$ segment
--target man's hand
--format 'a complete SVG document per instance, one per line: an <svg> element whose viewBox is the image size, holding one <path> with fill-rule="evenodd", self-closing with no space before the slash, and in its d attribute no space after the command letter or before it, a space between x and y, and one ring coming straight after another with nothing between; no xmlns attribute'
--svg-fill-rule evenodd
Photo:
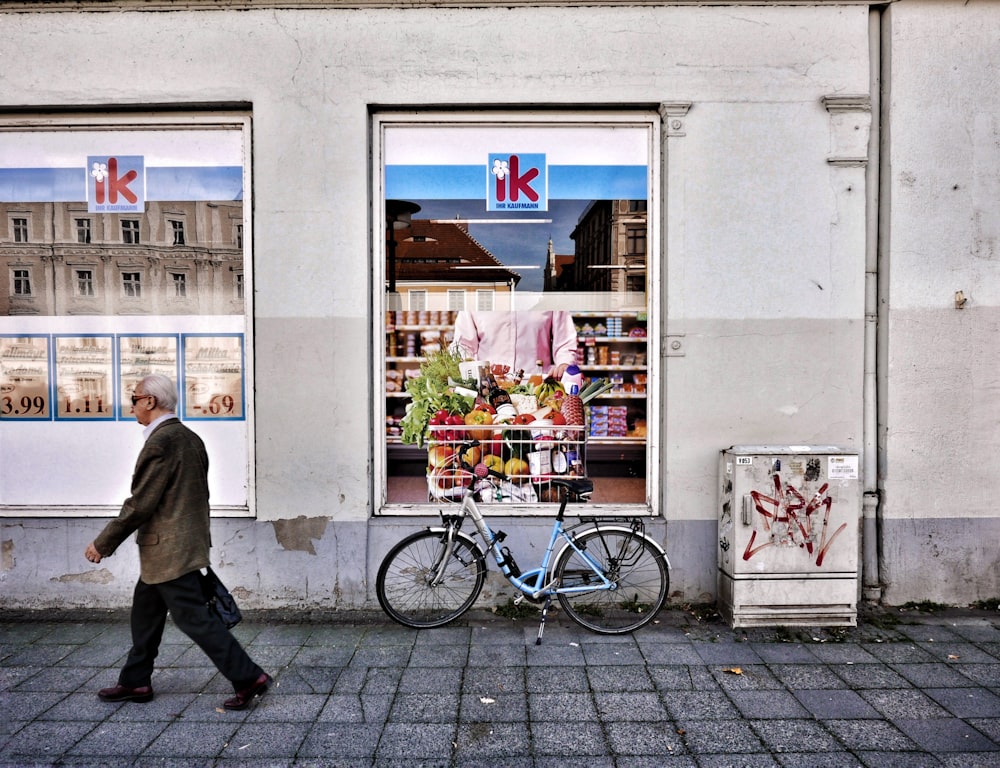
<svg viewBox="0 0 1000 768"><path fill-rule="evenodd" d="M95 547L92 541L87 547L85 551L85 556L87 560L93 563L98 563L102 560L102 556Z"/></svg>

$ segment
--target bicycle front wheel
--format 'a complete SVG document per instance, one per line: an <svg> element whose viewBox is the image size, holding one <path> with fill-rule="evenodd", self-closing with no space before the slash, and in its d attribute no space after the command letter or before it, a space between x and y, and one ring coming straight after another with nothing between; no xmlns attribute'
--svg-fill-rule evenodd
<svg viewBox="0 0 1000 768"><path fill-rule="evenodd" d="M383 560L377 574L376 593L381 607L395 621L412 628L428 628L442 626L458 617L473 605L484 584L486 567L483 555L471 537L457 531L449 546L446 531L425 530L409 536L393 547Z"/></svg>
<svg viewBox="0 0 1000 768"><path fill-rule="evenodd" d="M662 552L651 541L625 528L594 529L576 536L575 544L595 561L600 571L612 584L612 589L605 588L590 563L571 547L564 549L552 571L560 588L575 590L557 595L561 607L572 620L591 631L603 634L626 634L651 622L666 601L669 585L668 569Z"/></svg>

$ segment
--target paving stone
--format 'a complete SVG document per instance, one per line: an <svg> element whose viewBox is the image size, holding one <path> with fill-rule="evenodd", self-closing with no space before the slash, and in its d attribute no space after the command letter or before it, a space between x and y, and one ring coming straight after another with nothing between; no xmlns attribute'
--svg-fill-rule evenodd
<svg viewBox="0 0 1000 768"><path fill-rule="evenodd" d="M897 643L869 644L865 647L867 651L884 663L898 664L905 663L917 663L935 661L935 656L913 643L901 642Z"/></svg>
<svg viewBox="0 0 1000 768"><path fill-rule="evenodd" d="M565 692L563 693L586 692L590 691L590 683L584 667L568 667L546 668L529 667L526 671L526 685L528 693Z"/></svg>
<svg viewBox="0 0 1000 768"><path fill-rule="evenodd" d="M880 713L876 710L856 692L848 690L837 690L821 689L819 690L796 690L793 694L798 701L805 707L813 717L820 720L839 719L857 719L880 718Z"/></svg>
<svg viewBox="0 0 1000 768"><path fill-rule="evenodd" d="M559 755L568 760L574 757L599 756L608 754L608 749L600 724L583 722L575 723L570 726L565 723L532 722L530 726L533 752L537 755Z"/></svg>
<svg viewBox="0 0 1000 768"><path fill-rule="evenodd" d="M427 758L448 758L453 753L456 729L455 723L422 723L418 725L411 723L398 723L388 722L384 728L375 753L380 758L387 757L406 758L412 761Z"/></svg>
<svg viewBox="0 0 1000 768"><path fill-rule="evenodd" d="M968 724L958 718L934 718L909 720L897 719L893 723L922 748L933 753L941 752L996 751L997 745Z"/></svg>
<svg viewBox="0 0 1000 768"><path fill-rule="evenodd" d="M817 665L822 662L806 645L795 643L750 643L753 650L762 661L769 664L810 664Z"/></svg>
<svg viewBox="0 0 1000 768"><path fill-rule="evenodd" d="M859 691L860 695L888 719L894 721L898 719L921 719L944 718L949 716L948 712L921 691L912 690L871 690Z"/></svg>
<svg viewBox="0 0 1000 768"><path fill-rule="evenodd" d="M680 719L676 723L676 731L685 744L688 751L699 755L699 762L702 754L726 754L742 756L766 751L761 740L750 726L745 721Z"/></svg>
<svg viewBox="0 0 1000 768"><path fill-rule="evenodd" d="M664 691L663 696L668 713L676 720L689 719L699 720L704 719L734 719L741 718L741 714L729 698L720 691L709 692L705 691L682 691Z"/></svg>
<svg viewBox="0 0 1000 768"><path fill-rule="evenodd" d="M628 721L659 721L667 718L667 712L658 694L651 692L595 692L594 697L601 722Z"/></svg>
<svg viewBox="0 0 1000 768"><path fill-rule="evenodd" d="M735 664L728 666L714 666L710 668L710 672L721 688L728 691L741 690L781 690L785 687L765 665L745 665Z"/></svg>
<svg viewBox="0 0 1000 768"><path fill-rule="evenodd" d="M645 666L599 666L587 668L587 673L593 691L610 691L625 692L652 691L656 689Z"/></svg>
<svg viewBox="0 0 1000 768"><path fill-rule="evenodd" d="M67 752L97 726L94 722L66 720L53 722L39 721L29 723L5 742L0 750L0 760L25 756L55 759Z"/></svg>
<svg viewBox="0 0 1000 768"><path fill-rule="evenodd" d="M459 716L461 722L491 722L514 721L522 722L527 720L527 695L522 693L510 694L498 693L470 694L466 693L461 696L461 700Z"/></svg>
<svg viewBox="0 0 1000 768"><path fill-rule="evenodd" d="M883 664L855 664L851 665L838 665L831 667L832 671L843 680L851 689L884 689L895 688L904 689L912 687L910 683L905 678L888 666Z"/></svg>
<svg viewBox="0 0 1000 768"><path fill-rule="evenodd" d="M923 691L956 717L965 718L975 717L982 718L1000 718L1000 697L982 688L928 688Z"/></svg>
<svg viewBox="0 0 1000 768"><path fill-rule="evenodd" d="M768 754L762 753L735 756L729 755L698 755L698 768L776 768L781 765L777 760ZM672 767L674 763L672 759L670 764Z"/></svg>
<svg viewBox="0 0 1000 768"><path fill-rule="evenodd" d="M805 689L844 689L848 687L844 681L824 665L817 660L817 663L807 664L770 664L768 667L773 675L785 686L792 690Z"/></svg>
<svg viewBox="0 0 1000 768"><path fill-rule="evenodd" d="M365 724L318 721L312 727L299 747L298 758L327 758L334 755L342 758L370 758L375 752L382 734L382 724Z"/></svg>
<svg viewBox="0 0 1000 768"><path fill-rule="evenodd" d="M783 753L778 756L779 764L788 768L801 768L805 766L812 768L863 768L862 763L853 755L841 752L820 754L812 753Z"/></svg>
<svg viewBox="0 0 1000 768"><path fill-rule="evenodd" d="M971 682L959 670L949 665L937 662L935 663L903 664L891 667L895 671L913 685L919 688L958 687L968 686Z"/></svg>
<svg viewBox="0 0 1000 768"><path fill-rule="evenodd" d="M455 751L456 760L475 756L482 757L501 757L505 755L524 755L531 754L531 742L528 723L505 723L482 722L478 723L464 723L458 726Z"/></svg>
<svg viewBox="0 0 1000 768"><path fill-rule="evenodd" d="M789 720L751 720L750 725L768 749L773 753L815 752L822 753L839 750L839 745L835 739L817 723L806 720Z"/></svg>
<svg viewBox="0 0 1000 768"><path fill-rule="evenodd" d="M627 763L628 756L637 755L673 755L682 754L687 751L675 725L669 721L652 723L611 723L607 725L608 741L613 754L620 756L619 761Z"/></svg>
<svg viewBox="0 0 1000 768"><path fill-rule="evenodd" d="M745 718L764 719L783 719L808 717L809 713L795 697L786 691L772 690L751 690L747 691L729 691L729 696Z"/></svg>
<svg viewBox="0 0 1000 768"><path fill-rule="evenodd" d="M721 643L704 643L695 645L694 650L706 665L744 665L761 664L762 660L751 643L719 642Z"/></svg>
<svg viewBox="0 0 1000 768"><path fill-rule="evenodd" d="M457 693L461 690L462 682L462 665L452 668L424 667L407 668L403 671L398 684L398 690L407 693Z"/></svg>
<svg viewBox="0 0 1000 768"><path fill-rule="evenodd" d="M148 757L165 756L163 757L213 758L222 753L239 728L239 723L221 724L213 724L193 722L175 722L168 725L143 753L144 764Z"/></svg>
<svg viewBox="0 0 1000 768"><path fill-rule="evenodd" d="M856 752L872 750L897 751L917 750L919 746L892 724L883 720L867 719L859 720L845 719L843 720L828 720L823 723L824 727L832 733L849 749Z"/></svg>
<svg viewBox="0 0 1000 768"><path fill-rule="evenodd" d="M168 722L138 723L134 722L124 723L112 723L104 722L94 727L69 750L69 754L91 757L96 756L132 756L141 754L159 735L167 726Z"/></svg>
<svg viewBox="0 0 1000 768"><path fill-rule="evenodd" d="M867 751L858 753L859 758L867 768L940 768L941 762L934 756L926 753L914 752L895 752Z"/></svg>
<svg viewBox="0 0 1000 768"><path fill-rule="evenodd" d="M592 694L587 693L542 693L528 695L530 722L534 723L554 721L561 721L567 723L589 722L597 719L597 711Z"/></svg>

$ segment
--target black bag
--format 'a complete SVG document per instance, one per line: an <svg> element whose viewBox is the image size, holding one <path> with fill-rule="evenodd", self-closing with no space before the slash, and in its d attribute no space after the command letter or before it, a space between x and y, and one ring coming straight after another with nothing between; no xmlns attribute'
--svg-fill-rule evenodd
<svg viewBox="0 0 1000 768"><path fill-rule="evenodd" d="M220 618L223 624L230 629L238 624L242 619L241 611L229 591L210 567L207 567L207 573L200 575L203 593L209 610Z"/></svg>

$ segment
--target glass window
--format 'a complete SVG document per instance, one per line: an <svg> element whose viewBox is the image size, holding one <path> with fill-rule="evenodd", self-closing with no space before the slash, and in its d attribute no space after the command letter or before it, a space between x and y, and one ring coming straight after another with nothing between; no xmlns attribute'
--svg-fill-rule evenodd
<svg viewBox="0 0 1000 768"><path fill-rule="evenodd" d="M137 220L130 220L124 219L121 221L122 235L122 243L136 245L140 244L139 223Z"/></svg>
<svg viewBox="0 0 1000 768"><path fill-rule="evenodd" d="M124 297L137 298L141 297L141 272L122 272L122 279L123 293Z"/></svg>
<svg viewBox="0 0 1000 768"><path fill-rule="evenodd" d="M472 432L480 435L477 458L509 475L491 498L514 514L531 514L556 501L552 478L584 472L595 480L594 506L605 503L633 513L656 512L659 478L650 473L648 423L655 423L658 405L648 394L656 391L651 355L658 349L656 323L651 321L650 289L659 266L646 260L655 250L656 222L651 220L649 202L658 183L659 115L654 112L443 114L377 114L375 118L381 210L376 215L386 226L374 239L385 290L376 315L385 325L374 336L387 342L376 353L384 360L386 439L382 471L386 480L382 508L427 502L430 514L444 501L458 501L461 478L470 476L457 457ZM515 404L517 422L473 430L434 424L440 413L463 417L478 404L482 371L490 371ZM406 308L397 298L409 294Z"/></svg>
<svg viewBox="0 0 1000 768"><path fill-rule="evenodd" d="M185 298L187 295L186 274L182 273L171 273L171 276L173 288L173 296L176 298Z"/></svg>
<svg viewBox="0 0 1000 768"><path fill-rule="evenodd" d="M81 244L88 244L92 242L91 225L91 220L88 218L76 218L75 222L77 234L77 242Z"/></svg>
<svg viewBox="0 0 1000 768"><path fill-rule="evenodd" d="M253 515L252 403L246 401L253 353L252 292L250 263L250 115L230 112L146 113L141 114L0 116L0 174L18 181L0 186L0 221L8 221L9 235L0 239L0 259L9 271L9 290L0 292L0 423L5 451L19 461L0 461L0 515L67 516L106 516L120 504L121 470L134 465L137 429L130 395L139 381L150 373L163 373L178 383L178 413L206 442L214 469L211 488L213 510L232 516ZM58 482L49 482L24 467L60 467ZM46 245L24 246L32 234Z"/></svg>
<svg viewBox="0 0 1000 768"><path fill-rule="evenodd" d="M29 269L14 269L12 272L12 295L23 297L32 295L31 273Z"/></svg>
<svg viewBox="0 0 1000 768"><path fill-rule="evenodd" d="M76 279L76 296L91 297L95 295L94 284L94 275L93 270L87 269L79 269L75 271Z"/></svg>
<svg viewBox="0 0 1000 768"><path fill-rule="evenodd" d="M185 245L184 221L172 220L170 222L172 229L173 238L172 243L175 246Z"/></svg>
<svg viewBox="0 0 1000 768"><path fill-rule="evenodd" d="M12 219L12 225L13 241L16 243L27 243L29 239L28 222L27 218L16 217Z"/></svg>

